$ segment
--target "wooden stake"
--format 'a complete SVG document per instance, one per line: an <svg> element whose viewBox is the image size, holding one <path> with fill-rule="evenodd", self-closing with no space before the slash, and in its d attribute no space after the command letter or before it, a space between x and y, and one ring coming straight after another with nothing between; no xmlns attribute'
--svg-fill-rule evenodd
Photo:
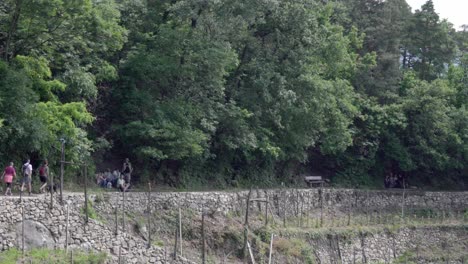
<svg viewBox="0 0 468 264"><path fill-rule="evenodd" d="M205 248L205 243L206 245L205 238L205 213L203 209L202 214L202 223L201 227L202 237L202 264L204 264L206 263L205 256L206 249Z"/></svg>
<svg viewBox="0 0 468 264"><path fill-rule="evenodd" d="M246 204L246 210L244 226L244 243L242 252L244 261L245 263L247 254L246 254L248 239L248 228L249 212L250 200L251 196L252 188L250 188L247 199Z"/></svg>
<svg viewBox="0 0 468 264"><path fill-rule="evenodd" d="M63 206L63 190L62 192L63 186L64 169L65 155L65 140L62 138L60 139L61 143L61 151L60 170L60 202ZM53 186L52 187L53 189Z"/></svg>
<svg viewBox="0 0 468 264"><path fill-rule="evenodd" d="M54 185L53 174L51 171L50 176L50 184L51 184L49 188L50 188L50 209L54 208L53 207L53 191L54 187L53 189Z"/></svg>
<svg viewBox="0 0 468 264"><path fill-rule="evenodd" d="M24 245L24 219L25 221L24 216L24 205L22 200L21 202L21 206L22 222L22 256L24 259L24 252L25 250Z"/></svg>
<svg viewBox="0 0 468 264"><path fill-rule="evenodd" d="M247 244L251 260L251 263L254 264L255 264L255 260L253 255L251 247L249 242L247 240Z"/></svg>
<svg viewBox="0 0 468 264"><path fill-rule="evenodd" d="M117 236L118 234L118 208L119 207L115 206L115 230L114 235Z"/></svg>
<svg viewBox="0 0 468 264"><path fill-rule="evenodd" d="M180 255L182 258L183 254L183 250L182 241L183 243L182 236L182 223L181 214L181 210L179 207L179 228L180 244L179 242L180 246Z"/></svg>
<svg viewBox="0 0 468 264"><path fill-rule="evenodd" d="M121 264L121 246L119 246L118 262L120 264Z"/></svg>
<svg viewBox="0 0 468 264"><path fill-rule="evenodd" d="M286 225L286 193L284 189L284 183L282 183L282 187L283 199L283 226L285 229Z"/></svg>
<svg viewBox="0 0 468 264"><path fill-rule="evenodd" d="M89 221L88 200L87 191L87 166L85 163L84 168L84 179L85 185L84 185L85 203L85 211L86 217L85 221L87 225Z"/></svg>
<svg viewBox="0 0 468 264"><path fill-rule="evenodd" d="M125 188L122 193L122 224L123 232L127 231L126 230L125 225Z"/></svg>
<svg viewBox="0 0 468 264"><path fill-rule="evenodd" d="M323 191L322 186L319 190L320 196L320 227L324 226L323 225Z"/></svg>
<svg viewBox="0 0 468 264"><path fill-rule="evenodd" d="M151 184L152 183L148 182L148 201L147 208L148 220L147 218L148 224L148 242L147 247L148 249L151 248Z"/></svg>
<svg viewBox="0 0 468 264"><path fill-rule="evenodd" d="M65 252L68 253L68 244L69 228L69 207L70 206L66 205L66 230L65 247Z"/></svg>
<svg viewBox="0 0 468 264"><path fill-rule="evenodd" d="M269 253L269 257L268 264L271 264L272 256L272 248L273 246L274 234L271 234L270 247Z"/></svg>
<svg viewBox="0 0 468 264"><path fill-rule="evenodd" d="M265 209L265 227L269 226L268 225L268 203L269 205L268 198L268 194L266 194L266 198Z"/></svg>
<svg viewBox="0 0 468 264"><path fill-rule="evenodd" d="M406 190L404 182L404 178L403 180L403 188L402 203L402 210L401 215L403 220L405 216L405 194Z"/></svg>
<svg viewBox="0 0 468 264"><path fill-rule="evenodd" d="M178 227L176 227L175 234L174 252L174 260L178 259L177 258L177 254L178 242L179 239L177 238L179 238L178 231L179 230Z"/></svg>

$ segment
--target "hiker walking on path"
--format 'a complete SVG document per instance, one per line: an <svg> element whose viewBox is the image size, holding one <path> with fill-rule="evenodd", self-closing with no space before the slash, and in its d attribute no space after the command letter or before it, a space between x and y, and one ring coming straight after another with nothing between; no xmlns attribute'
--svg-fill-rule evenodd
<svg viewBox="0 0 468 264"><path fill-rule="evenodd" d="M10 165L6 167L3 173L2 177L3 177L7 187L6 189L5 196L9 195L7 194L9 193L10 197L12 194L11 189L11 185L13 181L14 177L16 177L16 172L13 166L14 166L14 162L10 162Z"/></svg>
<svg viewBox="0 0 468 264"><path fill-rule="evenodd" d="M31 185L32 175L33 169L29 159L28 159L22 168L22 175L23 177L21 181L22 183L20 191L21 190L22 193L24 190L24 185L27 184L29 195L31 195Z"/></svg>
<svg viewBox="0 0 468 264"><path fill-rule="evenodd" d="M122 173L124 177L125 182L127 185L127 189L130 185L131 177L131 174L133 170L132 166L128 158L126 158L122 168Z"/></svg>
<svg viewBox="0 0 468 264"><path fill-rule="evenodd" d="M40 193L44 192L47 185L48 178L49 174L49 169L47 160L45 160L43 165L39 168L39 177L42 184L43 182L43 185L39 188Z"/></svg>

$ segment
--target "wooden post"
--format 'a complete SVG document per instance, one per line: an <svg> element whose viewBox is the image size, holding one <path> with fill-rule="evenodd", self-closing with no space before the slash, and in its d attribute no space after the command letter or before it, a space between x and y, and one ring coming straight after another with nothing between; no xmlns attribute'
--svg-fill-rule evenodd
<svg viewBox="0 0 468 264"><path fill-rule="evenodd" d="M356 262L356 249L357 248L353 247L353 264L357 263Z"/></svg>
<svg viewBox="0 0 468 264"><path fill-rule="evenodd" d="M319 190L320 198L320 227L324 226L323 225L323 191L322 186Z"/></svg>
<svg viewBox="0 0 468 264"><path fill-rule="evenodd" d="M24 223L25 219L24 214L24 205L22 200L21 202L21 206L22 222L22 258L24 258L24 250L25 252L24 243Z"/></svg>
<svg viewBox="0 0 468 264"><path fill-rule="evenodd" d="M296 203L295 201L295 207L296 217L297 225L295 226L300 226L300 204L299 195L300 197L298 189L296 187L295 192L296 192L295 199Z"/></svg>
<svg viewBox="0 0 468 264"><path fill-rule="evenodd" d="M405 217L405 192L406 190L404 184L403 185L403 190L402 199L402 203L401 216L403 220Z"/></svg>
<svg viewBox="0 0 468 264"><path fill-rule="evenodd" d="M148 224L148 242L147 247L148 249L151 248L151 184L152 183L148 182L148 201L147 208L148 220L147 218Z"/></svg>
<svg viewBox="0 0 468 264"><path fill-rule="evenodd" d="M68 244L69 228L69 207L67 204L66 209L66 230L65 247L65 252L68 253Z"/></svg>
<svg viewBox="0 0 468 264"><path fill-rule="evenodd" d="M85 221L87 225L89 221L88 201L87 190L87 164L84 164L84 185L85 203L85 214L86 216Z"/></svg>
<svg viewBox="0 0 468 264"><path fill-rule="evenodd" d="M266 198L265 209L265 227L269 226L268 225L268 209L269 199L268 194L266 194Z"/></svg>
<svg viewBox="0 0 468 264"><path fill-rule="evenodd" d="M284 183L280 184L282 185L283 201L283 228L287 227L286 226L286 193L284 189Z"/></svg>
<svg viewBox="0 0 468 264"><path fill-rule="evenodd" d="M202 264L204 264L206 263L205 254L206 249L205 248L206 243L205 240L205 213L203 209L202 214L202 223L201 227L202 237Z"/></svg>
<svg viewBox="0 0 468 264"><path fill-rule="evenodd" d="M49 185L50 191L50 209L54 208L53 207L53 190L54 184L53 173L51 172L49 173L50 177L50 187Z"/></svg>
<svg viewBox="0 0 468 264"><path fill-rule="evenodd" d="M61 152L60 169L60 202L63 206L63 190L62 192L63 186L64 169L65 155L65 141L62 137L60 140L61 144Z"/></svg>
<svg viewBox="0 0 468 264"><path fill-rule="evenodd" d="M246 254L248 239L248 226L249 212L250 200L252 189L253 188L250 188L247 199L246 204L246 211L244 225L244 243L242 252L242 256L244 260L245 263L246 259L247 254Z"/></svg>
<svg viewBox="0 0 468 264"><path fill-rule="evenodd" d="M271 234L270 246L269 253L269 257L268 264L271 264L272 254L273 241L274 239L274 234Z"/></svg>
<svg viewBox="0 0 468 264"><path fill-rule="evenodd" d="M311 195L309 189L308 191L306 207L306 219L307 217L306 227L309 228L310 226L310 211L311 199Z"/></svg>
<svg viewBox="0 0 468 264"><path fill-rule="evenodd" d="M122 227L124 233L126 231L125 224L125 189L122 193Z"/></svg>
<svg viewBox="0 0 468 264"><path fill-rule="evenodd" d="M175 234L174 250L174 254L173 259L176 260L177 258L177 253L178 243L178 239L179 235L178 234L178 229L179 231L178 227L176 227Z"/></svg>
<svg viewBox="0 0 468 264"><path fill-rule="evenodd" d="M121 264L121 244L119 247L118 259L118 263Z"/></svg>
<svg viewBox="0 0 468 264"><path fill-rule="evenodd" d="M255 264L255 261L251 247L249 242L247 240L247 245L249 252L249 253L251 259L251 263L254 264Z"/></svg>
<svg viewBox="0 0 468 264"><path fill-rule="evenodd" d="M73 264L74 263L73 254L73 250L71 250L70 259L70 263Z"/></svg>
<svg viewBox="0 0 468 264"><path fill-rule="evenodd" d="M183 255L183 248L182 241L183 243L182 234L182 225L181 210L179 206L179 215L178 213L179 219L179 238L180 254L181 258Z"/></svg>
<svg viewBox="0 0 468 264"><path fill-rule="evenodd" d="M119 207L115 206L115 230L114 235L117 236L118 234L118 208Z"/></svg>

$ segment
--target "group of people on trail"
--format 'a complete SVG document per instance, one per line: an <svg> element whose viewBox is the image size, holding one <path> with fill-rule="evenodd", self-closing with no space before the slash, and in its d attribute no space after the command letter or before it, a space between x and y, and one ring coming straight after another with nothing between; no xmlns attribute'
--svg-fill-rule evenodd
<svg viewBox="0 0 468 264"><path fill-rule="evenodd" d="M406 186L405 180L403 175L401 174L393 173L391 172L385 176L384 184L385 188L405 188Z"/></svg>
<svg viewBox="0 0 468 264"><path fill-rule="evenodd" d="M126 158L122 166L122 170L114 170L113 172L109 169L105 172L96 174L96 181L99 186L103 188L111 188L113 187L118 189L122 192L125 192L130 188L131 174L133 172L133 168L128 158Z"/></svg>
<svg viewBox="0 0 468 264"><path fill-rule="evenodd" d="M21 184L20 191L23 192L26 184L28 190L30 196L33 188L31 184L32 182L33 168L28 158L23 165L21 171ZM14 180L17 176L16 170L13 162L10 162L8 166L4 170L2 176L4 183L5 181L6 187L5 196L12 195L12 185ZM44 192L47 185L49 173L49 169L47 160L46 159L40 167L39 166L38 172L39 178L42 185L39 189L40 193Z"/></svg>

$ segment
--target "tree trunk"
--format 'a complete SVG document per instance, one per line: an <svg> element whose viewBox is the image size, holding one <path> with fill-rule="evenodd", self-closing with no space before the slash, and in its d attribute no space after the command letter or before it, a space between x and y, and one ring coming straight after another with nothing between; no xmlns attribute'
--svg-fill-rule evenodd
<svg viewBox="0 0 468 264"><path fill-rule="evenodd" d="M15 8L7 35L7 36L4 53L4 59L7 60L9 59L8 53L9 55L10 46L14 35L16 31L20 15L21 14L22 0L16 0L15 3Z"/></svg>

